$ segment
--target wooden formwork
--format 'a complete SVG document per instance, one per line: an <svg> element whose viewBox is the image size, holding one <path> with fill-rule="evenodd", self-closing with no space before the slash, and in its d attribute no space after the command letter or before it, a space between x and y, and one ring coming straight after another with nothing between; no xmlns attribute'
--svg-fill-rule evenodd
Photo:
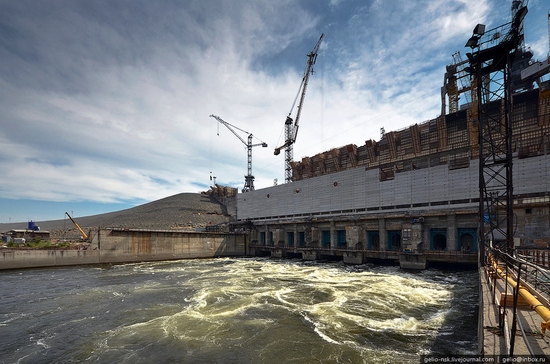
<svg viewBox="0 0 550 364"><path fill-rule="evenodd" d="M376 169L380 170L380 181L391 180L393 173L447 164L451 170L468 167L471 159L477 159L479 152L478 134L479 128L477 110L473 104L470 109L462 110L430 120L420 124L415 124L405 129L386 133L380 141L369 140L359 147L353 144L323 152L311 157L307 157L298 162L293 162L293 180L300 180L355 168ZM515 95L511 114L513 147L521 159L547 153L550 148L550 90L541 91L536 89ZM487 106L486 112L494 122L504 124L504 104L500 101L496 101Z"/></svg>

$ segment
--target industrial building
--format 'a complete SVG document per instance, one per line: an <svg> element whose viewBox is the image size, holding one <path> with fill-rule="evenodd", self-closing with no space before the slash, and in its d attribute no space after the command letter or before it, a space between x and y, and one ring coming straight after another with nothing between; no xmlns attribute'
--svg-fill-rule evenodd
<svg viewBox="0 0 550 364"><path fill-rule="evenodd" d="M372 259L400 260L411 267L424 268L429 261L475 263L480 241L480 227L505 211L498 207L480 221L480 189L494 181L480 181L480 171L487 166L486 159L480 160L480 149L487 145L480 130L480 108L496 123L498 129L506 130L509 119L511 135L501 136L490 143L510 143L508 160L502 159L513 173L508 185L513 184L513 244L517 247L548 248L550 233L550 83L543 77L549 74L548 59L541 62L532 60L533 54L520 44L512 44L516 56L511 77L511 95L477 104L475 92L489 82L485 79L478 84L474 74L466 74L467 66L475 64L462 61L455 53L454 63L448 66L442 93L442 116L403 129L384 133L379 141L369 140L359 146L352 144L337 148L291 163L292 182L237 195L236 225L246 226L251 232L251 252L259 255L284 256L300 256L304 259L341 258L348 263L363 263ZM527 10L522 8L525 13L517 15L518 22L512 24L508 35L517 30ZM484 33L483 28L473 35L473 50ZM458 107L459 94L469 94L468 102ZM491 58L502 50L491 50ZM485 99L484 89L476 96ZM523 36L513 34L519 42ZM485 56L482 50L478 50L478 55ZM500 44L509 45L508 39ZM509 186L505 193L512 193Z"/></svg>
<svg viewBox="0 0 550 364"><path fill-rule="evenodd" d="M479 181L479 163L476 151L478 141L475 120L466 109L398 131L388 133L378 142L370 140L362 146L349 145L307 158L293 164L294 182L237 195L237 220L250 222L256 232L256 245L281 248L312 247L334 250L339 249L397 251L403 250L460 252L477 250L478 239ZM517 226L515 237L517 246L547 247L550 230L550 164L548 135L550 127L550 91L534 90L514 96L514 158L513 165L514 187L514 210Z"/></svg>
<svg viewBox="0 0 550 364"><path fill-rule="evenodd" d="M28 240L50 240L50 231L41 230L39 226L33 221L29 221L26 229L13 229L9 231L2 235L2 240L8 243L10 242L23 243Z"/></svg>
<svg viewBox="0 0 550 364"><path fill-rule="evenodd" d="M20 229L12 229L5 234L3 239L5 242L16 241L19 239L25 239L22 241L29 240L50 240L50 232L42 230Z"/></svg>

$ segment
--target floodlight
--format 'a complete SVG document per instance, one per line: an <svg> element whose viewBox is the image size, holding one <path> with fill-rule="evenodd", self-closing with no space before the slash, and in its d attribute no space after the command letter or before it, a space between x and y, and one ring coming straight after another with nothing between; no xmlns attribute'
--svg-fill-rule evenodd
<svg viewBox="0 0 550 364"><path fill-rule="evenodd" d="M477 24L473 31L473 34L476 35L480 36L484 35L485 31L485 25L483 24Z"/></svg>
<svg viewBox="0 0 550 364"><path fill-rule="evenodd" d="M478 45L479 37L480 36L474 35L467 41L467 42L465 46L466 47L474 48Z"/></svg>

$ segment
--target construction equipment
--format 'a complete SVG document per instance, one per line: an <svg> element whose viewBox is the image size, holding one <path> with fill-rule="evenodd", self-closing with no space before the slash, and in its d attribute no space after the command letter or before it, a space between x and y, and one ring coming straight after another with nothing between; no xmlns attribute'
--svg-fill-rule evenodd
<svg viewBox="0 0 550 364"><path fill-rule="evenodd" d="M302 109L310 74L313 74L313 66L316 61L319 48L324 36L322 33L316 45L308 55L308 60L302 81L299 89L285 122L285 143L281 146L275 149L274 154L279 155L281 149L285 149L285 182L292 182L292 168L291 164L293 160L293 145L297 136L300 116ZM301 97L297 108L297 112L294 121L291 117L292 112L296 103L299 95Z"/></svg>
<svg viewBox="0 0 550 364"><path fill-rule="evenodd" d="M459 111L459 100L460 94L464 94L467 105L471 102L471 82L469 78L471 76L464 70L468 66L470 62L462 60L460 53L457 51L452 55L454 63L446 66L446 71L444 77L444 84L441 90L442 104L441 115L447 114L445 97L448 96L449 102L449 108L448 113L453 113ZM461 88L459 88L457 82L459 79L461 83Z"/></svg>
<svg viewBox="0 0 550 364"><path fill-rule="evenodd" d="M544 84L541 78L549 73L550 73L550 46L546 60L532 62L529 66L522 70L521 71L521 79L522 81L531 83L536 82L539 88L544 88L548 87L549 80L545 80ZM548 33L549 47L550 45L550 10L548 13Z"/></svg>
<svg viewBox="0 0 550 364"><path fill-rule="evenodd" d="M252 174L252 148L257 146L268 147L267 143L260 141L262 143L252 144L253 134L248 132L233 125L225 121L218 116L214 115L209 116L216 119L220 123L226 126L247 148L248 161L247 165L248 169L248 173L245 177L245 183L242 192L254 191L254 183L253 185L254 177ZM236 129L247 134L248 134L248 142L244 142L246 141L233 129Z"/></svg>
<svg viewBox="0 0 550 364"><path fill-rule="evenodd" d="M87 235L84 231L68 213L69 212L65 212L65 213L73 223L77 229L78 229L82 236L83 240L86 240L86 242L89 238L88 233Z"/></svg>

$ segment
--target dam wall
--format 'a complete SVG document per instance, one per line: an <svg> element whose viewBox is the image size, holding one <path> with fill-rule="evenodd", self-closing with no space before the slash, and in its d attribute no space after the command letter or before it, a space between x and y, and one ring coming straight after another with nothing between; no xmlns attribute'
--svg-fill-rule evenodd
<svg viewBox="0 0 550 364"><path fill-rule="evenodd" d="M261 189L237 195L237 222L250 231L251 254L278 256L300 256L304 259L342 258L346 262L359 264L370 259L398 260L405 265L421 268L431 262L470 262L479 245L480 184L490 191L501 182L488 178L480 183L479 126L477 112L472 108L462 110L401 130L384 133L380 141L367 140L362 146L349 145L327 151L292 163L293 182ZM550 106L550 90L535 90L513 95L512 128L512 146L513 208L515 228L514 244L521 247L548 248L550 241ZM492 102L492 110L504 120L502 99ZM502 211L495 211L488 219L498 216Z"/></svg>
<svg viewBox="0 0 550 364"><path fill-rule="evenodd" d="M479 202L479 160L471 160L468 167L457 169L449 169L448 165L441 165L397 173L394 179L380 182L378 171L356 168L277 186L270 187L238 195L237 220L266 221L299 218L306 216L333 216L345 214L364 215L394 212L421 214L427 211L472 208L477 209ZM548 203L544 198L550 190L550 155L546 155L514 160L513 169L515 204Z"/></svg>
<svg viewBox="0 0 550 364"><path fill-rule="evenodd" d="M445 164L397 173L392 180L380 181L378 170L366 170L360 167L237 195L237 220L247 224L251 232L252 254L283 256L287 254L300 254L317 259L321 256L343 256L344 261L352 260L360 263L388 252L426 254L427 259L439 259L439 255L430 253L450 253L448 260L455 259L456 253L475 253L479 245L479 161L474 159L465 167L453 169ZM514 158L514 209L517 225L515 239L518 246L543 248L548 246L550 233L550 195L550 155L545 154L528 158Z"/></svg>
<svg viewBox="0 0 550 364"><path fill-rule="evenodd" d="M112 263L121 263L199 258L207 258L233 256L244 256L247 252L247 239L246 234L210 233L171 231L159 231L116 229L102 229L94 238L89 248L85 250L37 250L5 249L1 251L0 260L0 270L9 269L29 268Z"/></svg>

